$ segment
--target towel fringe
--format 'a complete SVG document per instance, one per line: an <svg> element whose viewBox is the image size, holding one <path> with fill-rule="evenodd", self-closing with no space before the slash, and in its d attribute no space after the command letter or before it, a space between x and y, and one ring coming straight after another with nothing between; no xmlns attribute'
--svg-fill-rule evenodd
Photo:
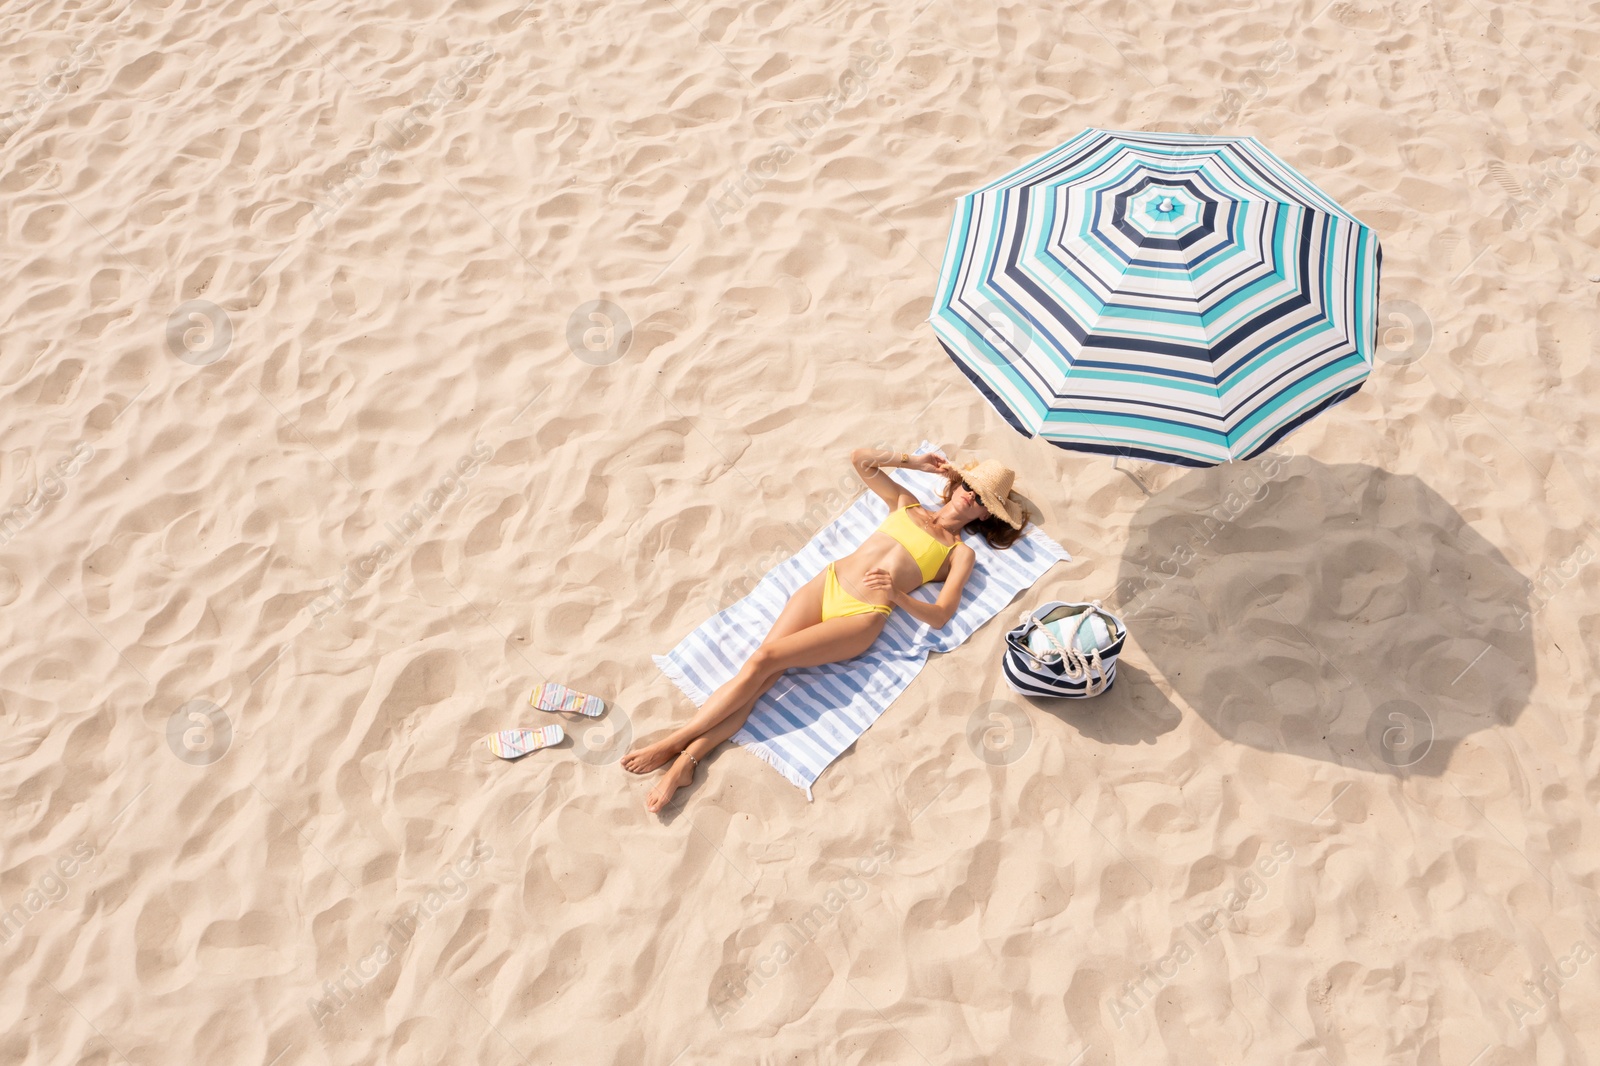
<svg viewBox="0 0 1600 1066"><path fill-rule="evenodd" d="M805 792L808 803L813 801L811 783L799 775L794 769L784 762L762 741L740 741L735 738L734 742L766 763L791 783Z"/></svg>
<svg viewBox="0 0 1600 1066"><path fill-rule="evenodd" d="M653 655L652 658L655 665L672 680L697 707L701 705L709 698L709 694L700 689L667 655Z"/></svg>

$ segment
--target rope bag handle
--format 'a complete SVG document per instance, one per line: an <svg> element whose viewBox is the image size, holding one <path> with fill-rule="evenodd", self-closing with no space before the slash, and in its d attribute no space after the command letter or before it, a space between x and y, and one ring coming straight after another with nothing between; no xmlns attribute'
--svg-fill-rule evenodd
<svg viewBox="0 0 1600 1066"><path fill-rule="evenodd" d="M1050 658L1032 658L1039 663L1060 661L1065 678L1073 682L1085 682L1087 696L1096 696L1109 686L1099 648L1093 648L1087 656L1076 647L1076 635L1084 622L1092 613L1101 613L1101 601L1095 600L1091 606L1080 612L1066 634L1065 644L1028 610L1023 613L1022 625L1036 625L1051 648L1043 654Z"/></svg>

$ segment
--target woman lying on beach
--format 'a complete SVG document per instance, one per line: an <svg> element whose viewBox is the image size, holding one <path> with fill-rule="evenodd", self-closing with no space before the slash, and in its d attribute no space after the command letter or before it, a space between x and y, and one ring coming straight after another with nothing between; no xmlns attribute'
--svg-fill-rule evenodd
<svg viewBox="0 0 1600 1066"><path fill-rule="evenodd" d="M896 605L932 628L943 628L954 615L977 556L960 538L961 532L981 533L993 548L1007 548L1019 538L1027 520L1022 505L1009 499L1014 473L995 460L969 464L961 473L939 455L854 450L851 462L866 485L889 505L890 515L853 553L832 563L793 594L762 643L734 677L711 694L690 721L658 741L638 747L623 758L624 769L641 775L672 762L668 773L647 796L646 810L657 813L691 780L696 766L713 749L740 729L758 700L787 670L853 659L870 649ZM942 474L948 479L938 511L928 513L911 494L881 471L889 466ZM912 597L908 593L929 581L945 583L933 604Z"/></svg>

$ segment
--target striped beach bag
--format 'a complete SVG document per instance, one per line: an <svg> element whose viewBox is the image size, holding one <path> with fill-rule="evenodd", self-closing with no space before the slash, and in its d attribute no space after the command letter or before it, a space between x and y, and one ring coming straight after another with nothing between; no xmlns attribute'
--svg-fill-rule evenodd
<svg viewBox="0 0 1600 1066"><path fill-rule="evenodd" d="M1115 682L1117 660L1126 640L1126 629L1120 618L1102 609L1099 602L1079 603L1052 601L1023 614L1019 624L1006 634L1007 646L1002 663L1005 681L1012 690L1029 696L1083 698L1100 695Z"/></svg>

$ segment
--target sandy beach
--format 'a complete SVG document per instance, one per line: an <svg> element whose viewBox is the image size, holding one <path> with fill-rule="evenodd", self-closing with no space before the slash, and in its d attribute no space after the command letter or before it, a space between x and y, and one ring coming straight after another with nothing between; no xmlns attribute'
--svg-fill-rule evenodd
<svg viewBox="0 0 1600 1066"><path fill-rule="evenodd" d="M1549 1064L1600 1061L1600 759L1597 706L1600 240L1600 16L1557 3L1130 5L628 2L375 5L43 0L0 10L0 313L0 798L0 1062L38 1064L994 1063ZM1088 128L1253 135L1376 230L1384 246L1380 352L1364 389L1251 462L1200 471L1068 452L1014 433L946 356L926 323L955 199ZM642 810L650 783L617 765L625 749L686 719L693 707L651 661L734 600L859 495L850 450L927 440L955 459L998 458L1072 558L914 683L806 795L746 752L724 744L663 818ZM1005 629L1025 605L1101 599L1132 632L1111 693L1065 706L1013 695L999 673ZM542 680L601 695L610 709L553 749L504 763L476 743L492 730L547 723L526 701Z"/></svg>

